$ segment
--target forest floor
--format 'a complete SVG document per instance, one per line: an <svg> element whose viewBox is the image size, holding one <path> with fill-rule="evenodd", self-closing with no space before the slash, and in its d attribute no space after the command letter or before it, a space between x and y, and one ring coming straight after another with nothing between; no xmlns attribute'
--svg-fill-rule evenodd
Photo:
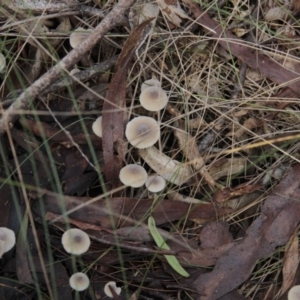
<svg viewBox="0 0 300 300"><path fill-rule="evenodd" d="M284 300L292 286L300 284L299 268L300 174L300 117L298 100L300 95L300 31L299 24L300 6L297 0L268 1L116 0L58 1L0 0L0 99L1 107L0 130L0 256L0 299L117 299ZM88 234L91 244L81 255L72 253L62 245L62 234L71 228L78 228ZM133 163L144 168L145 180L133 187L119 175L122 168ZM69 278L78 271L87 275L90 283L81 291L75 291L69 284ZM4 254L7 243L2 235L3 227L11 229L16 235L16 245ZM152 97L159 95L159 108L148 107L141 99L142 89ZM138 117L148 117L153 127L143 122L141 129L133 129L140 137L134 139L129 131ZM164 181L163 187L151 192L152 178ZM154 141L145 145L146 137ZM105 285L111 294L105 293Z"/></svg>

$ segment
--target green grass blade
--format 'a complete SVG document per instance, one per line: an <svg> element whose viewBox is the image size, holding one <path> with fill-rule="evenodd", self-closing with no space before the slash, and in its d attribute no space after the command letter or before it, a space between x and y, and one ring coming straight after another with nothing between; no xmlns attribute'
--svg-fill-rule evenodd
<svg viewBox="0 0 300 300"><path fill-rule="evenodd" d="M148 226L150 233L154 240L157 246L165 250L170 250L169 246L168 246L156 227L154 218L151 215L148 219ZM176 257L173 255L164 255L164 256L171 267L179 274L184 277L189 277L189 275L186 271L180 264Z"/></svg>

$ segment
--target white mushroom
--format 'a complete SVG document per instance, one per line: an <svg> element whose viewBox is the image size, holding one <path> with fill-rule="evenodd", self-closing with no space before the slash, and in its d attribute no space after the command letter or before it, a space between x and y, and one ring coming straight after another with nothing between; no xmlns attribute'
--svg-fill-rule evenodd
<svg viewBox="0 0 300 300"><path fill-rule="evenodd" d="M92 31L88 30L83 29L85 28L79 27L71 33L69 40L71 47L74 48L84 41L90 33Z"/></svg>
<svg viewBox="0 0 300 300"><path fill-rule="evenodd" d="M69 280L70 287L77 291L82 291L87 289L90 283L88 276L86 274L79 272L77 272L72 275Z"/></svg>
<svg viewBox="0 0 300 300"><path fill-rule="evenodd" d="M121 169L120 172L119 176L120 180L123 184L134 188L141 187L146 181L148 176L146 170L141 166L134 164L129 164Z"/></svg>
<svg viewBox="0 0 300 300"><path fill-rule="evenodd" d="M299 300L300 298L300 285L297 285L293 287L289 290L288 295L288 300Z"/></svg>
<svg viewBox="0 0 300 300"><path fill-rule="evenodd" d="M0 73L3 72L6 66L6 60L5 56L1 53L0 54Z"/></svg>
<svg viewBox="0 0 300 300"><path fill-rule="evenodd" d="M158 111L162 109L167 105L168 101L168 97L166 93L163 89L158 86L151 86L143 90L139 97L141 105L147 110L150 111Z"/></svg>
<svg viewBox="0 0 300 300"><path fill-rule="evenodd" d="M88 235L83 231L79 229L75 228L73 228L66 231L65 232L62 236L62 244L66 252L77 255L80 255L84 253L89 249L90 245L90 239Z"/></svg>
<svg viewBox="0 0 300 300"><path fill-rule="evenodd" d="M92 129L95 135L96 135L101 138L102 138L102 116L99 117L94 121L92 125Z"/></svg>
<svg viewBox="0 0 300 300"><path fill-rule="evenodd" d="M10 229L5 227L0 227L0 249L2 250L0 254L0 257L2 257L3 253L5 253L7 252L13 248L16 242L15 232Z"/></svg>
<svg viewBox="0 0 300 300"><path fill-rule="evenodd" d="M166 184L166 183L165 179L158 175L154 174L149 176L145 183L146 188L151 192L156 193L161 191L165 188Z"/></svg>
<svg viewBox="0 0 300 300"><path fill-rule="evenodd" d="M116 282L111 281L111 282L106 283L104 287L104 292L108 297L113 298L113 295L109 287L110 287L114 290L116 294L120 295L121 291L121 288L116 286Z"/></svg>
<svg viewBox="0 0 300 300"><path fill-rule="evenodd" d="M156 79L148 79L150 80L146 80L141 86L141 92L142 92L146 89L152 86L155 86L160 87L160 82Z"/></svg>
<svg viewBox="0 0 300 300"><path fill-rule="evenodd" d="M152 146L159 140L160 136L160 130L159 125L153 118L142 116L133 119L127 124L126 128L125 135L131 145L132 145L139 149L144 149Z"/></svg>

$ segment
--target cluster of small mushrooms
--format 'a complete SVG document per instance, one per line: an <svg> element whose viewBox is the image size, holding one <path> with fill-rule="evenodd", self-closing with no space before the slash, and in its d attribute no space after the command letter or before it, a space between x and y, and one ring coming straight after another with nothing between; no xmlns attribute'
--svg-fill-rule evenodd
<svg viewBox="0 0 300 300"><path fill-rule="evenodd" d="M77 255L81 255L87 252L90 246L91 242L88 234L81 230L76 228L72 228L66 231L65 231L62 237L61 241L65 251L71 254ZM69 282L70 286L75 290L80 292L85 290L89 287L90 281L87 275L81 272L77 272L70 277ZM112 295L111 289L115 290L115 293L119 295L122 289L117 287L115 282L107 282L104 288L104 292L108 297L113 298L113 293Z"/></svg>
<svg viewBox="0 0 300 300"><path fill-rule="evenodd" d="M125 135L129 143L133 146L139 149L144 149L152 146L160 139L160 127L158 122L154 118L145 116L139 116L132 119L126 126ZM162 191L165 187L166 183L164 178L156 174L148 175L146 171L142 166L135 164L130 164L121 169L119 176L120 180L124 185L136 188L143 186L144 184L149 191L155 193ZM153 112L157 112L163 109L168 104L168 97L165 91L162 89L158 80L153 78L144 82L141 87L141 92L139 99L141 106L147 110ZM96 136L102 137L102 115L95 120L92 126L92 129Z"/></svg>

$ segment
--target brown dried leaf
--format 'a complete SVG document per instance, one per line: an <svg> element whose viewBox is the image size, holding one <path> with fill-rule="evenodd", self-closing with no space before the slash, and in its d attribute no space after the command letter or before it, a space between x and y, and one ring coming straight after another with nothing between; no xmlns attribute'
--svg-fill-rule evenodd
<svg viewBox="0 0 300 300"><path fill-rule="evenodd" d="M205 267L211 266L215 264L226 252L234 246L234 243L229 243L218 247L210 248L202 249L204 248L198 248L196 252L195 250L192 254L191 251L182 251L180 252L180 256L178 256L178 260L179 260L181 264L188 266L191 265Z"/></svg>
<svg viewBox="0 0 300 300"><path fill-rule="evenodd" d="M229 231L229 224L225 221L219 221L217 222L211 222L203 226L203 228L200 234L200 238L201 246L203 249L220 247L220 246L231 243L233 242L233 238L230 232Z"/></svg>
<svg viewBox="0 0 300 300"><path fill-rule="evenodd" d="M71 31L72 27L69 17L62 17L58 19L60 23L59 24L56 28L55 31L59 33L63 33L61 32L67 33ZM48 41L51 45L54 49L55 48L63 41L59 38L52 38L54 39L49 39Z"/></svg>
<svg viewBox="0 0 300 300"><path fill-rule="evenodd" d="M71 178L69 178L63 182L63 190L64 194L71 195L76 195L80 196L84 194L98 177L98 174L95 172L89 172L85 174L80 174L76 175L76 174Z"/></svg>
<svg viewBox="0 0 300 300"><path fill-rule="evenodd" d="M132 29L136 28L135 27L143 22L148 19L153 19L152 23L154 23L159 13L159 8L157 4L155 3L148 3L147 0L138 0L133 6L130 10L129 17L129 21L131 28Z"/></svg>
<svg viewBox="0 0 300 300"><path fill-rule="evenodd" d="M283 20L287 17L288 13L287 8L281 6L279 7L273 7L269 9L265 15L265 20L268 21Z"/></svg>
<svg viewBox="0 0 300 300"><path fill-rule="evenodd" d="M248 300L250 299L246 298L238 293L237 291L233 291L229 293L218 299L219 300Z"/></svg>
<svg viewBox="0 0 300 300"><path fill-rule="evenodd" d="M251 217L256 214L259 208L264 193L263 190L258 190L260 191L253 192L234 199L226 203L226 207L231 207L234 211L241 210L243 211L243 215Z"/></svg>
<svg viewBox="0 0 300 300"><path fill-rule="evenodd" d="M300 203L299 199L300 191L300 184L297 179L300 175L300 165L298 164L292 168L287 176L277 185L273 191L267 198L262 208L261 214L252 224L247 231L244 239L238 242L218 260L213 271L199 276L193 283L193 288L206 295L199 298L201 300L212 300L217 299L236 288L246 280L250 275L257 260L265 258L276 251L276 247L284 245L294 233L298 225L300 212Z"/></svg>
<svg viewBox="0 0 300 300"><path fill-rule="evenodd" d="M204 160L202 156L200 155L196 141L197 140L190 135L190 134L183 130L177 128L175 129L174 130L174 134L178 141L181 150L184 154L188 161L190 162L196 172L198 170L202 177L203 176L205 180L210 186L214 187L215 185L215 181L207 171L206 169Z"/></svg>
<svg viewBox="0 0 300 300"><path fill-rule="evenodd" d="M234 136L238 139L240 139L244 132L250 131L255 128L262 126L264 122L263 120L255 118L248 118L248 119L244 121L243 125L235 132L231 132L225 136Z"/></svg>
<svg viewBox="0 0 300 300"><path fill-rule="evenodd" d="M138 200L133 198L123 198L119 197L109 199L109 207L107 201L103 199L98 200L96 205L91 204L81 207L68 215L72 219L102 227L104 229L112 229L114 226L111 219L113 216L116 224L122 224L121 227L134 225L144 219L152 208L152 215L155 219L157 225L178 220L185 216L191 218L216 219L218 216L225 215L233 210L226 208L220 208L210 203L193 205L177 201L169 200L164 200L156 204L153 209L153 199L142 199ZM57 214L62 214L61 203L64 203L66 211L76 208L80 204L88 203L91 198L86 197L52 196L48 195L44 197L45 211ZM33 205L42 219L46 216L41 212L37 202Z"/></svg>
<svg viewBox="0 0 300 300"><path fill-rule="evenodd" d="M229 187L221 189L216 192L213 197L214 201L220 203L248 194L258 190L262 188L262 186L260 185L253 185L243 184L231 189L230 187Z"/></svg>
<svg viewBox="0 0 300 300"><path fill-rule="evenodd" d="M179 0L156 0L158 4L163 15L172 23L178 27L179 27L182 20L181 21L182 18L186 19L189 18L187 14L185 12L181 7L178 1Z"/></svg>
<svg viewBox="0 0 300 300"><path fill-rule="evenodd" d="M153 241L153 239L148 229L148 227L144 226L129 226L127 227L123 227L119 229L116 230L116 234L122 239L124 239L130 241L138 241L149 242ZM159 229L158 229L159 231L161 230Z"/></svg>
<svg viewBox="0 0 300 300"><path fill-rule="evenodd" d="M291 6L292 10L294 13L298 13L300 9L300 1L298 0L292 0L291 2Z"/></svg>
<svg viewBox="0 0 300 300"><path fill-rule="evenodd" d="M245 169L247 164L247 159L245 158L234 158L236 157L228 159L224 158L221 162L217 162L209 166L209 171L214 180L218 180L219 178L224 177L238 173Z"/></svg>
<svg viewBox="0 0 300 300"><path fill-rule="evenodd" d="M120 169L122 168L123 156L123 152L124 122L126 88L127 74L130 62L135 50L139 47L143 37L144 30L151 21L150 19L138 26L130 35L124 45L116 65L116 72L109 86L103 108L103 136L102 140L103 154L105 166L104 171L106 177L114 189L120 185L119 176ZM113 154L116 149L118 155ZM114 149L114 143L116 144Z"/></svg>
<svg viewBox="0 0 300 300"><path fill-rule="evenodd" d="M194 129L205 128L209 125L202 119L204 118L197 117L193 119L189 119L188 122L188 126L190 129Z"/></svg>
<svg viewBox="0 0 300 300"><path fill-rule="evenodd" d="M258 71L251 68L248 68L246 74L246 78L251 81L258 82L263 80L264 78L264 76Z"/></svg>
<svg viewBox="0 0 300 300"><path fill-rule="evenodd" d="M204 160L200 154L197 146L196 139L191 136L190 134L183 130L178 128L177 128L175 129L174 130L174 134L178 141L181 150L187 159L187 160L191 162L191 164L196 171L198 171L204 168L205 164Z"/></svg>
<svg viewBox="0 0 300 300"><path fill-rule="evenodd" d="M75 195L80 196L86 192L91 185L97 178L97 172L85 172L88 165L88 161L84 158L80 152L74 149L70 149L63 158L65 163L66 168L64 173L61 178L62 186L64 194L69 195Z"/></svg>
<svg viewBox="0 0 300 300"><path fill-rule="evenodd" d="M280 293L282 295L290 288L294 281L298 266L299 260L299 249L298 251L299 244L299 240L297 234L294 234L287 245L285 252L283 263L282 273L283 277L283 281Z"/></svg>
<svg viewBox="0 0 300 300"><path fill-rule="evenodd" d="M68 224L72 224L81 229L82 230L91 230L102 231L102 228L99 226L76 220L69 218L68 219ZM45 216L45 220L48 221L52 221L59 217L60 217L60 215L50 212L46 212Z"/></svg>

